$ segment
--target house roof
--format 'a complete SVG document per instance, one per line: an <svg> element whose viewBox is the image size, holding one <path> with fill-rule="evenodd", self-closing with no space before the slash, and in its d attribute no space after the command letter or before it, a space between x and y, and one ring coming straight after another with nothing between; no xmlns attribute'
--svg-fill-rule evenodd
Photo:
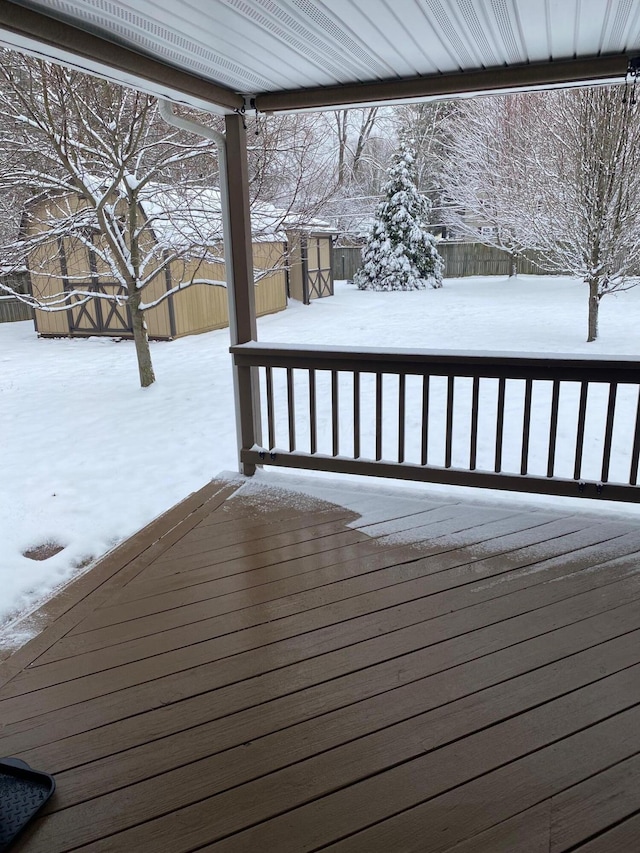
<svg viewBox="0 0 640 853"><path fill-rule="evenodd" d="M177 0L15 0L0 3L0 39L7 44L80 67L173 99L224 113L254 105L261 111L313 109L478 92L623 79L629 58L640 52L640 0L363 0L211 0L205 3Z"/></svg>

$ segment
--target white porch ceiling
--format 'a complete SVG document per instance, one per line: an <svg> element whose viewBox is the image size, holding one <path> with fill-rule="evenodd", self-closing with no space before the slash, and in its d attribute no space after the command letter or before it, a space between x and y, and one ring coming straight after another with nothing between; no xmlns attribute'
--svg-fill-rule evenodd
<svg viewBox="0 0 640 853"><path fill-rule="evenodd" d="M254 99L262 110L312 108L494 89L558 84L624 77L628 56L640 53L640 0L10 0L0 3L0 41L59 59L74 57L74 63L90 70L108 69L110 76L130 82L138 76L138 86L148 89L159 82L194 102L202 97L226 112L238 105L237 93ZM197 94L188 92L190 79Z"/></svg>

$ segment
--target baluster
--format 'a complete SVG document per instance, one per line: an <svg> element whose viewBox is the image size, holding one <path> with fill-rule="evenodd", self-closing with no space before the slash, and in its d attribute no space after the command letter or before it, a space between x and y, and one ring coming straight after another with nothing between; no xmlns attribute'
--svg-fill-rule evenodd
<svg viewBox="0 0 640 853"><path fill-rule="evenodd" d="M523 431L521 461L521 468L520 472L523 476L527 474L528 470L529 441L530 439L531 415L532 389L532 379L525 380L525 395L523 417Z"/></svg>
<svg viewBox="0 0 640 853"><path fill-rule="evenodd" d="M617 382L612 382L609 387L609 392L607 414L604 443L601 480L604 484L608 481L612 443L617 392Z"/></svg>
<svg viewBox="0 0 640 853"><path fill-rule="evenodd" d="M422 444L421 465L427 465L428 461L428 443L429 421L429 389L430 379L429 375L423 375L423 382L422 407Z"/></svg>
<svg viewBox="0 0 640 853"><path fill-rule="evenodd" d="M293 376L293 368L287 368L287 391L288 413L289 439L289 451L294 452L296 448L295 423L295 402Z"/></svg>
<svg viewBox="0 0 640 853"><path fill-rule="evenodd" d="M375 455L376 461L380 461L382 458L382 420L383 398L383 375L377 372L376 377L376 457Z"/></svg>
<svg viewBox="0 0 640 853"><path fill-rule="evenodd" d="M406 376L403 374L399 374L399 404L398 427L398 461L400 464L404 462L405 452L405 417L406 395Z"/></svg>
<svg viewBox="0 0 640 853"><path fill-rule="evenodd" d="M334 457L339 455L339 395L338 372L333 369L331 379L331 397L332 419L332 454Z"/></svg>
<svg viewBox="0 0 640 853"><path fill-rule="evenodd" d="M269 449L271 450L276 446L275 431L274 400L273 387L273 371L271 367L265 367L266 387L267 409L268 435Z"/></svg>
<svg viewBox="0 0 640 853"><path fill-rule="evenodd" d="M452 456L453 420L455 381L455 376L449 376L447 383L447 403L446 426L445 466L447 468L451 468Z"/></svg>
<svg viewBox="0 0 640 853"><path fill-rule="evenodd" d="M471 427L470 444L470 458L469 469L472 471L476 470L477 460L478 422L479 408L479 388L480 380L477 376L473 378L472 397Z"/></svg>
<svg viewBox="0 0 640 853"><path fill-rule="evenodd" d="M309 369L309 401L310 423L310 453L314 455L317 451L317 413L316 390L316 373L315 369Z"/></svg>
<svg viewBox="0 0 640 853"><path fill-rule="evenodd" d="M504 428L505 389L506 387L506 382L505 378L501 377L498 383L498 394L496 424L496 438L495 461L495 472L500 474L502 467L503 436Z"/></svg>
<svg viewBox="0 0 640 853"><path fill-rule="evenodd" d="M549 449L548 454L547 477L551 479L554 475L558 420L559 404L560 384L560 380L554 380L553 383L549 435Z"/></svg>
<svg viewBox="0 0 640 853"><path fill-rule="evenodd" d="M579 480L581 476L583 448L584 444L584 432L586 417L586 412L588 392L588 382L582 381L581 387L578 418L576 442L576 448L574 468L574 479Z"/></svg>
<svg viewBox="0 0 640 853"><path fill-rule="evenodd" d="M353 390L354 434L354 442L353 453L354 459L358 459L360 455L360 372L354 372L353 377Z"/></svg>
<svg viewBox="0 0 640 853"><path fill-rule="evenodd" d="M631 457L630 474L630 478L629 479L630 485L637 485L639 463L640 457L640 385L638 388L638 400L636 412L635 425L634 440Z"/></svg>

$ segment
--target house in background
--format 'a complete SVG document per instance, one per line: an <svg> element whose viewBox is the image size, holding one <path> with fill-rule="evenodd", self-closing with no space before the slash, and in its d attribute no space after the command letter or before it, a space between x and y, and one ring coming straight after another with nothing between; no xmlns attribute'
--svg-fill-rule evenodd
<svg viewBox="0 0 640 853"><path fill-rule="evenodd" d="M190 193L151 186L148 197L140 203L147 226L142 248L149 259L148 272L159 269L158 275L144 288L144 301L148 304L163 300L145 312L150 340L167 340L229 326L225 263L223 258L220 192L216 189L203 189ZM85 230L81 236L66 236L41 244L29 254L28 261L31 294L43 302L53 304L62 291L73 292L67 311L34 310L35 330L43 337L133 336L131 317L124 299L125 291L99 253L101 234ZM331 250L333 230L322 220L305 220L261 202L252 208L252 248L255 277L255 297L257 317L285 310L289 295L306 303L311 299L334 294ZM40 196L33 202L23 223L28 236L56 226L58 221L84 204L81 197ZM162 297L181 283L193 282L177 293ZM178 256L160 270L169 252ZM86 301L86 292L95 292L97 297ZM107 298L122 295L122 302Z"/></svg>

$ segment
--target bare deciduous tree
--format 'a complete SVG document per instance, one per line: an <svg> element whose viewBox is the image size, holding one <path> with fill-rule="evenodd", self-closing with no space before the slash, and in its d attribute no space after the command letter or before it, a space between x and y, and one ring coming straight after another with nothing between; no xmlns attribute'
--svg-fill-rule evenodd
<svg viewBox="0 0 640 853"><path fill-rule="evenodd" d="M351 236L364 233L372 221L377 203L380 199L380 187L396 145L396 131L388 109L374 108L354 108L324 115L325 133L329 130L328 142L332 163L332 191L325 208L335 221L343 234Z"/></svg>
<svg viewBox="0 0 640 853"><path fill-rule="evenodd" d="M456 108L453 101L436 101L432 102L409 104L394 108L393 116L397 129L398 138L407 141L415 152L415 163L416 185L420 192L429 197L435 221L433 224L445 225L442 210L443 206L441 172L451 141L449 133L450 118Z"/></svg>
<svg viewBox="0 0 640 853"><path fill-rule="evenodd" d="M636 285L640 271L640 149L635 135L640 109L622 86L605 86L477 99L461 105L451 123L451 143L443 173L443 186L452 203L451 221L463 234L510 252L515 261L523 250L535 250L540 268L556 273L567 273L583 279L588 289L588 342L597 339L599 305L604 296Z"/></svg>
<svg viewBox="0 0 640 853"><path fill-rule="evenodd" d="M27 255L33 265L38 257L46 261L37 272L51 277L61 251L84 253L84 273L61 278L57 293L40 300L37 293L19 296L41 310L60 311L97 298L128 305L142 386L154 382L144 314L179 289L196 284L224 285L198 274L198 262L223 260L215 255L222 238L214 188L219 182L217 152L213 143L168 127L159 117L155 99L78 72L5 51L0 76L0 104L6 119L0 134L0 202L7 208L0 248L4 267L22 265ZM332 188L326 177L332 166L322 119L314 115L251 118L249 154L252 199L257 209L253 230L268 227L271 234L314 215ZM99 293L87 289L88 255L92 255L121 288ZM161 298L145 299L143 290L170 269L175 280L179 267L185 272ZM21 240L16 239L15 219L25 211ZM45 206L25 203L30 198L48 199ZM220 126L219 117L205 116L205 121ZM270 270L256 270L257 281ZM265 208L265 201L281 206Z"/></svg>
<svg viewBox="0 0 640 853"><path fill-rule="evenodd" d="M547 269L568 272L583 279L588 288L588 342L597 339L599 306L603 296L635 286L640 272L640 147L636 138L640 110L633 97L628 97L623 86L606 87L602 86L549 93L545 96L537 143L531 150L532 157L525 215L521 217L523 239L537 249Z"/></svg>
<svg viewBox="0 0 640 853"><path fill-rule="evenodd" d="M540 94L484 97L460 103L445 124L450 141L442 158L441 179L446 206L444 218L453 230L464 237L508 252L512 258L511 275L517 274L517 258L527 246L519 226L521 212L526 209L525 198L532 135L536 135L536 104Z"/></svg>
<svg viewBox="0 0 640 853"><path fill-rule="evenodd" d="M175 259L187 253L205 255L213 240L207 239L189 247L180 236L174 245L145 239L153 223L141 201L149 202L154 186L160 187L172 178L179 166L200 157L200 166L212 154L210 143L193 139L157 121L155 99L69 69L7 52L3 56L0 84L0 105L6 120L0 136L0 148L5 156L0 172L0 192L25 187L52 200L55 215L46 214L44 222L25 221L21 240L4 250L4 258L18 264L37 247L41 256L57 252L62 235L72 236L78 245L90 246L116 282L120 284L125 295L114 294L103 298L126 302L130 311L141 385L146 387L155 381L144 318L144 288L167 268ZM39 306L52 310L67 309L71 298L95 298L89 294L60 290L59 296Z"/></svg>
<svg viewBox="0 0 640 853"><path fill-rule="evenodd" d="M333 181L327 177L332 173L333 152L327 144L325 119L323 115L302 113L289 115L266 115L248 116L248 150L250 193L252 203L268 203L274 205L286 216L293 214L300 219L309 219L320 214L326 200L334 193Z"/></svg>
<svg viewBox="0 0 640 853"><path fill-rule="evenodd" d="M379 108L373 107L362 109L340 110L333 113L337 143L338 156L337 163L337 186L340 187L348 183L357 182L366 148L376 124Z"/></svg>

